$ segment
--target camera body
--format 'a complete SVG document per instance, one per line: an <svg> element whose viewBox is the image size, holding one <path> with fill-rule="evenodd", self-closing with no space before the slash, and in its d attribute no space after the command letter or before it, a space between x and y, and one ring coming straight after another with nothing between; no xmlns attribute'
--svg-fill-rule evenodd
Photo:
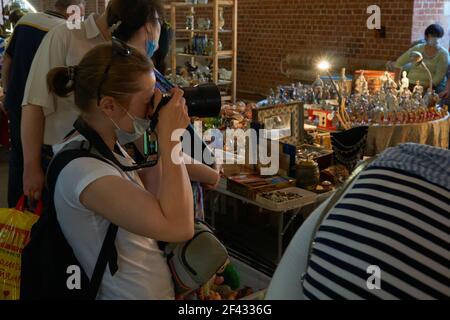
<svg viewBox="0 0 450 320"><path fill-rule="evenodd" d="M181 88L184 92L184 96L188 110L189 117L197 117L201 118L216 117L220 114L222 104L220 91L217 85L213 84L204 84L193 87L187 87ZM156 86L164 95L162 101L160 102L160 106L164 106L169 102L171 98L169 94L171 89L175 87L172 83L167 80L163 75L155 71L155 74L157 82Z"/></svg>
<svg viewBox="0 0 450 320"><path fill-rule="evenodd" d="M188 109L188 113L189 117L207 118L211 117L215 117L219 116L221 109L221 97L220 92L217 86L213 84L206 84L194 87L190 87L182 88ZM168 93L164 94L160 104L162 107L168 103L172 99Z"/></svg>
<svg viewBox="0 0 450 320"><path fill-rule="evenodd" d="M188 109L188 115L191 117L207 118L208 117L218 117L220 113L222 105L220 91L216 84L204 84L193 87L182 88ZM190 141L185 141L182 143L190 143L191 147L187 150L191 150L188 154L192 158L202 163L204 163L210 166L215 162L213 153L199 135L195 131L192 125L189 125L186 129L190 135ZM165 78L162 74L155 70L155 74L157 82L156 87L163 93L163 97L156 110L164 107L171 100L170 91L175 86ZM193 152L197 143L201 144L203 155L197 155Z"/></svg>

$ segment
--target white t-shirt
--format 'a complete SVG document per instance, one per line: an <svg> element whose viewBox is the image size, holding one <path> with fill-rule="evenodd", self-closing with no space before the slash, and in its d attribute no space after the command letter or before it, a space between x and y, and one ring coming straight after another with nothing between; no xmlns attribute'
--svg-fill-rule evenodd
<svg viewBox="0 0 450 320"><path fill-rule="evenodd" d="M79 198L84 189L93 182L100 178L107 176L121 176L142 186L142 182L136 172L126 174L114 166L93 158L79 158L69 163L61 172L56 184L54 198L57 217L63 233L73 250L79 262L89 277L91 277L110 223L107 219L85 208L80 202ZM115 244L118 255L118 271L113 277L107 267L98 293L97 300L165 300L174 299L173 281L167 263L155 240L134 234L119 227ZM53 146L56 154L65 144L75 140L86 140L81 136L77 136L62 144ZM131 159L115 154L117 159L124 165L131 165ZM122 154L127 154L122 148Z"/></svg>
<svg viewBox="0 0 450 320"><path fill-rule="evenodd" d="M56 67L78 65L86 53L97 45L107 42L95 23L95 15L91 14L81 25L81 28L70 30L65 23L52 29L44 38L34 58L27 81L22 105L32 104L43 107L45 118L44 144L53 145L61 142L66 135L73 129L73 124L79 115L79 111L75 106L73 93L66 98L57 97L53 94L49 93L46 80L47 75L50 70Z"/></svg>

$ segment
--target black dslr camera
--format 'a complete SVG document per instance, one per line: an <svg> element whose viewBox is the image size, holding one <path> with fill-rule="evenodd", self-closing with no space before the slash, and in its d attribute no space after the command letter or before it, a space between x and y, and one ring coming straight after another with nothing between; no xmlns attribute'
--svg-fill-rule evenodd
<svg viewBox="0 0 450 320"><path fill-rule="evenodd" d="M221 109L221 97L219 88L214 84L205 84L192 87L188 87L182 88L188 109L188 113L190 117L197 117L202 118L215 117L219 116ZM172 83L167 80L163 75L155 71L156 79L157 81L156 86L163 94L163 98L157 108L157 110L164 106L170 101L171 97L169 94L170 90L175 87Z"/></svg>
<svg viewBox="0 0 450 320"><path fill-rule="evenodd" d="M181 88L184 92L184 96L188 110L188 115L191 117L205 118L212 117L218 117L220 113L222 105L222 103L220 91L216 84L205 84L197 86ZM186 129L190 135L190 142L191 146L188 151L187 154L197 161L204 163L211 166L214 162L214 154L199 135L195 131L192 125L189 125ZM151 121L150 131L154 132L155 129L158 122L158 116L159 110L165 106L171 100L170 91L175 86L165 78L162 74L155 70L156 82L156 86L163 94L163 98L156 108ZM202 146L202 151L203 155L198 155L194 154L195 147L193 146L200 143ZM183 140L183 144L189 142Z"/></svg>

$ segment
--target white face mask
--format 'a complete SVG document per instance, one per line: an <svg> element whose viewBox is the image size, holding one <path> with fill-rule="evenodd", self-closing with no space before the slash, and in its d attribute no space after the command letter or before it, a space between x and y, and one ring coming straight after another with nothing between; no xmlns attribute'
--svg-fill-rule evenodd
<svg viewBox="0 0 450 320"><path fill-rule="evenodd" d="M438 38L433 37L429 37L427 41L427 44L430 46L434 47L438 47L440 42Z"/></svg>
<svg viewBox="0 0 450 320"><path fill-rule="evenodd" d="M122 129L110 118L116 128L115 132L119 143L123 146L127 144L131 143L137 140L143 136L150 126L150 120L146 119L138 118L133 116L126 110L127 115L133 120L134 133L130 133Z"/></svg>

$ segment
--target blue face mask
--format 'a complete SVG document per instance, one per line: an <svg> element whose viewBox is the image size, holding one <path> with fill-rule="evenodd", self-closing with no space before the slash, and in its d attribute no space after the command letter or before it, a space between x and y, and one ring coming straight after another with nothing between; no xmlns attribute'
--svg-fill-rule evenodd
<svg viewBox="0 0 450 320"><path fill-rule="evenodd" d="M156 51L158 46L158 42L153 40L152 41L148 40L146 42L147 51L147 55L149 59L151 59Z"/></svg>

